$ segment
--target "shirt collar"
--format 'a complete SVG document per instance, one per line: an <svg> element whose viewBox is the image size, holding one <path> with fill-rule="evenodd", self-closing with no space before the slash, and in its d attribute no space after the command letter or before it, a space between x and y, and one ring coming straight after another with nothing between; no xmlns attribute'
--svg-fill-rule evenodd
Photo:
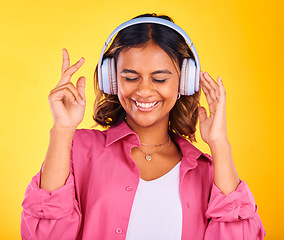
<svg viewBox="0 0 284 240"><path fill-rule="evenodd" d="M207 154L205 154L198 149L190 142L184 138L176 134L173 135L174 140L178 146L179 146L183 156L182 161L183 166L187 169L192 169L196 167L198 165L197 160L202 156L207 160L211 162L212 160L211 156Z"/></svg>
<svg viewBox="0 0 284 240"><path fill-rule="evenodd" d="M112 126L107 130L106 141L106 147L110 146L110 145L119 140L129 135L133 135L135 139L139 140L138 139L138 135L129 127L125 121L121 121L123 122L119 122L119 123Z"/></svg>
<svg viewBox="0 0 284 240"><path fill-rule="evenodd" d="M202 153L199 149L198 149L190 142L184 138L176 134L172 134L171 136L176 143L180 148L183 156L182 160L187 167L191 169L196 167L197 165L197 159L201 156L205 157L208 161L212 161L212 158L207 154ZM123 121L119 123L112 126L107 130L106 141L106 147L107 147L119 140L131 135L133 135L132 137L132 141L138 144L139 144L138 135L129 127L125 121Z"/></svg>

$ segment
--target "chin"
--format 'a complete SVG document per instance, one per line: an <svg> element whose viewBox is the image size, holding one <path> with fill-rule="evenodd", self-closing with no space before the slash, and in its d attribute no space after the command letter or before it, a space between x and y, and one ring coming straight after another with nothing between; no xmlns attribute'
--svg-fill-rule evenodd
<svg viewBox="0 0 284 240"><path fill-rule="evenodd" d="M133 124L140 127L146 127L144 128L160 125L163 123L166 124L168 124L169 118L167 117L163 118L163 119L152 116L154 115L150 116L145 115L143 116L129 116L126 118L130 121L127 121L129 125L133 125Z"/></svg>

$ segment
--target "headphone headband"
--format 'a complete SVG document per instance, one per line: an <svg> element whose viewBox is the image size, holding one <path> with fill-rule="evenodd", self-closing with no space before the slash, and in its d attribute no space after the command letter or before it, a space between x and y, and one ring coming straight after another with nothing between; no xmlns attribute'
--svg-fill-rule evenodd
<svg viewBox="0 0 284 240"><path fill-rule="evenodd" d="M153 23L163 25L168 27L174 30L180 34L185 40L193 54L193 56L195 60L197 72L195 87L195 91L198 91L199 87L199 80L200 64L198 55L196 50L191 40L187 34L184 30L174 23L168 20L160 18L154 17L140 17L142 18L138 18L132 19L123 23L114 29L114 30L110 35L105 43L100 55L98 66L98 82L101 90L102 88L103 90L103 84L102 71L101 69L103 56L105 52L106 49L114 36L120 31L128 27L136 24L145 23Z"/></svg>

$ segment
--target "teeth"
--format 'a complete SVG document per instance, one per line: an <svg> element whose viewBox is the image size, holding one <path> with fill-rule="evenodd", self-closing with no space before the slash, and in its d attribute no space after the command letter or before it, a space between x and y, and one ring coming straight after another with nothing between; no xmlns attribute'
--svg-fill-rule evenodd
<svg viewBox="0 0 284 240"><path fill-rule="evenodd" d="M154 106L157 102L149 103L143 103L136 101L137 106L139 106L143 108L149 108Z"/></svg>

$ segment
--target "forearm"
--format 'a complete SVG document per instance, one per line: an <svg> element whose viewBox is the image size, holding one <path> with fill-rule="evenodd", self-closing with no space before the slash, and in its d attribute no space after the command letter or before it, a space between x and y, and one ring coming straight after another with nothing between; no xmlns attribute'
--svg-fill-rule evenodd
<svg viewBox="0 0 284 240"><path fill-rule="evenodd" d="M49 145L45 159L42 169L41 176L40 188L50 191L54 191L64 185L69 175L70 169L70 155L73 137L74 135L75 129L53 128L50 131L50 140Z"/></svg>
<svg viewBox="0 0 284 240"><path fill-rule="evenodd" d="M214 182L217 187L226 195L235 190L237 187L240 181L235 167L232 155L231 144L227 141L223 141L221 142L216 142L212 144L209 145L211 152L213 160L214 168Z"/></svg>

